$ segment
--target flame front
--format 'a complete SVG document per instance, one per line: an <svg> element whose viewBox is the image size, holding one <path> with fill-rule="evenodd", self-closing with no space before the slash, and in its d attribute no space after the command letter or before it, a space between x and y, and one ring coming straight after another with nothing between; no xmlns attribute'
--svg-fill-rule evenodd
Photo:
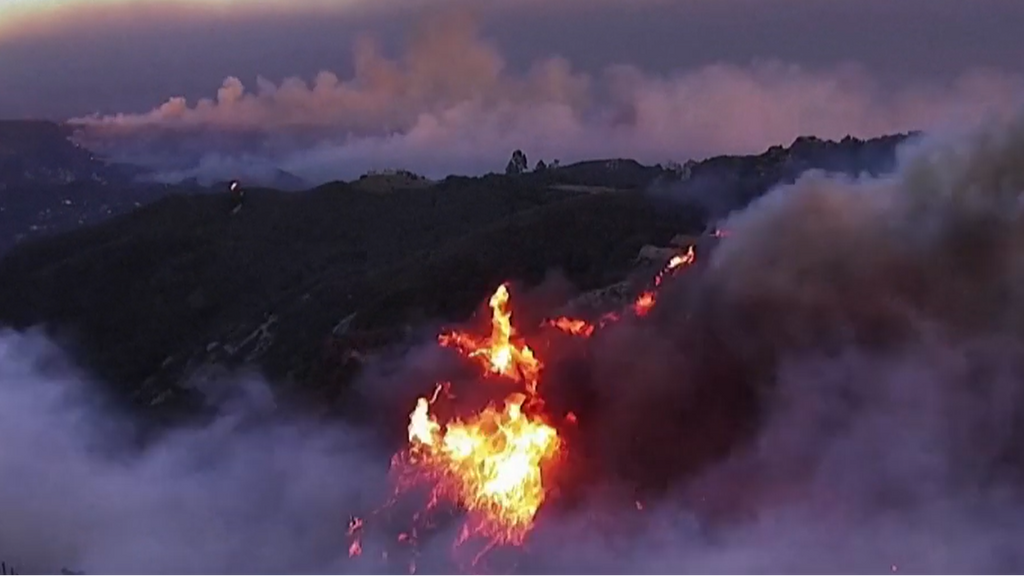
<svg viewBox="0 0 1024 576"><path fill-rule="evenodd" d="M645 316L654 306L657 300L657 289L660 287L665 275L673 273L682 267L692 264L696 258L694 247L691 245L685 253L673 256L666 265L654 278L654 287L642 293L634 303L633 307L634 313L638 316Z"/></svg>
<svg viewBox="0 0 1024 576"><path fill-rule="evenodd" d="M466 420L455 419L443 424L430 411L438 396L419 398L411 415L408 430L410 446L403 461L415 470L413 478L425 477L435 483L434 496L442 496L455 502L471 513L472 532L501 543L520 543L531 528L535 516L546 497L542 470L559 455L562 445L557 430L531 411L543 405L536 391L542 365L528 346L518 338L512 325L507 285L501 285L490 299L491 317L491 334L485 338L461 332L443 333L438 340L444 346L453 347L469 358L477 359L487 374L502 376L523 384L524 392L515 393L506 398L502 409L492 405Z"/></svg>
<svg viewBox="0 0 1024 576"><path fill-rule="evenodd" d="M432 511L448 503L468 513L455 544L459 546L474 538L481 538L486 544L473 561L473 565L497 544L521 545L533 527L537 514L552 492L545 475L564 456L566 446L558 431L544 415L545 405L538 389L543 365L515 329L509 304L510 296L507 285L500 285L489 300L491 315L489 334L482 336L458 330L439 334L438 342L478 364L484 376L502 378L518 384L522 389L507 396L502 403L492 403L468 417L438 417L438 413L450 413L445 402L452 398L449 382L438 383L432 395L419 398L408 418L408 445L391 460L397 488L395 495L377 514L417 487L426 487L430 493L426 509L412 515L413 526L397 535L398 546L411 546L410 571L416 571L415 551L418 531L435 527ZM653 287L639 297L632 307L636 316L644 316L655 304L662 278L695 261L694 248L673 257L654 279ZM544 323L573 336L586 338L622 317L619 312L608 312L593 323L564 316ZM349 526L349 557L365 556L362 535L363 519L353 517ZM576 414L568 411L563 421L571 426L577 424ZM380 553L384 562L391 562L387 548Z"/></svg>
<svg viewBox="0 0 1024 576"><path fill-rule="evenodd" d="M565 317L560 317L546 323L566 333L577 336L588 337L592 335L595 329L594 325L589 323L584 320Z"/></svg>
<svg viewBox="0 0 1024 576"><path fill-rule="evenodd" d="M555 428L522 412L526 394L516 393L507 398L502 409L491 406L466 421L454 420L442 426L430 412L430 405L426 398L420 398L410 418L409 433L410 446L408 462L427 474L436 483L435 494L454 500L472 514L473 532L502 543L520 543L532 526L534 518L546 496L542 467L556 457L561 447L561 441Z"/></svg>
<svg viewBox="0 0 1024 576"><path fill-rule="evenodd" d="M454 332L441 334L438 339L441 345L458 349L468 357L477 359L489 373L504 376L524 383L530 396L536 396L536 387L542 366L528 346L517 338L511 320L511 313L508 307L509 295L507 285L502 284L490 298L489 305L492 311L491 332L488 337L479 337L463 332Z"/></svg>

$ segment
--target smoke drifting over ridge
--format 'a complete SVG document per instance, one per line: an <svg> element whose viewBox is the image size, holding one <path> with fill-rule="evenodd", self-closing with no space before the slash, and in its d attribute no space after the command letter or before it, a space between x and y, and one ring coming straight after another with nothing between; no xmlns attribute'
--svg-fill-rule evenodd
<svg viewBox="0 0 1024 576"><path fill-rule="evenodd" d="M1024 413L1022 250L1024 239L1024 116L956 140L931 139L908 151L894 176L860 181L811 175L774 191L723 225L731 232L701 270L669 280L648 321L619 325L594 338L590 378L561 384L588 387L597 407L580 416L606 465L579 507L547 511L522 568L536 571L735 572L1019 572L1024 566L1021 432ZM140 454L101 441L97 427L110 417L76 398L85 389L77 377L53 365L52 349L32 337L6 335L0 342L0 424L6 444L0 459L0 553L17 562L50 570L65 566L93 571L362 571L345 559L344 521L362 495L374 490L387 454L357 432L307 423L283 425L266 415L266 403L233 405L210 427L177 433ZM625 462L672 480L669 489L646 501L643 515L600 494L616 484ZM640 441L662 438L655 460L629 459ZM608 514L622 529L610 536L592 521L594 514ZM697 458L695 448L717 443L727 449ZM448 552L427 547L425 558L442 558Z"/></svg>
<svg viewBox="0 0 1024 576"><path fill-rule="evenodd" d="M632 157L652 163L723 153L753 153L804 134L835 138L970 125L990 116L1006 116L1024 97L1024 77L987 70L966 71L952 84L884 88L873 81L868 72L852 65L829 71L813 71L773 60L742 67L720 64L658 77L630 65L610 66L596 76L576 71L568 60L556 57L537 62L523 73L509 69L498 48L480 37L474 19L462 13L426 20L404 55L394 60L384 55L368 37L357 42L354 51L355 75L347 80L325 71L310 83L293 77L277 84L262 78L249 88L238 78L227 78L214 98L192 103L176 97L148 113L79 118L95 145L117 157L165 168L176 175L226 176L240 164L269 163L312 181L354 177L369 169L406 168L432 176L500 170L512 150L521 147L531 157L566 161L598 157Z"/></svg>

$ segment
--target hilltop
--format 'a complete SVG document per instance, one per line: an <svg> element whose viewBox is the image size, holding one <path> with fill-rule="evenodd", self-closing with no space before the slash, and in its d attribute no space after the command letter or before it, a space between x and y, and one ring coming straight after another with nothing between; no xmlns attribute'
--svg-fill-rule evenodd
<svg viewBox="0 0 1024 576"><path fill-rule="evenodd" d="M905 134L865 141L849 139L834 143L805 137L758 155L717 157L680 166L645 166L630 160L601 160L515 174L449 178L426 186L389 187L386 193L354 183L335 182L302 193L250 188L243 211L232 217L228 198L206 193L170 193L150 204L101 224L18 245L0 264L0 322L19 328L43 324L76 349L82 361L115 386L121 397L142 408L173 412L190 407L193 397L179 383L182 376L203 371L212 363L229 366L254 362L298 397L336 396L359 367L348 360L351 349L370 350L396 342L425 321L466 317L496 284L508 278L535 285L556 269L581 291L616 283L628 274L639 249L648 244L663 245L678 233L699 234L723 214L812 168L852 174L885 172L895 166L895 152Z"/></svg>
<svg viewBox="0 0 1024 576"><path fill-rule="evenodd" d="M109 162L76 143L70 126L47 121L0 121L0 255L21 241L101 222L115 215L124 213L181 188L152 183L144 184L135 181L146 172L136 167Z"/></svg>

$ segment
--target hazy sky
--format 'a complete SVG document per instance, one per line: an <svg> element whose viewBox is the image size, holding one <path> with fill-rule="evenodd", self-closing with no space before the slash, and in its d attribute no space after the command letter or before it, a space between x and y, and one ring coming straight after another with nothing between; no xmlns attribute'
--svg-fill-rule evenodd
<svg viewBox="0 0 1024 576"><path fill-rule="evenodd" d="M0 0L0 117L60 116L146 110L177 94L193 98L209 95L231 74L249 83L259 74L275 81L293 75L309 78L324 68L346 76L351 72L351 45L358 33L373 33L389 51L399 51L411 29L424 15L457 5L456 0L181 0L158 3L148 0ZM1024 28L1024 2L1017 0L490 0L473 3L481 15L483 35L498 44L510 67L523 67L540 58L560 54L581 70L593 70L611 63L630 63L652 72L686 69L721 61L744 64L756 59L778 59L814 68L850 61L864 64L878 79L943 79L979 66L1024 73L1024 41L1018 37Z"/></svg>
<svg viewBox="0 0 1024 576"><path fill-rule="evenodd" d="M805 134L836 138L960 126L1012 113L1024 102L1024 0L0 0L0 117L90 118L95 147L112 158L155 166L170 179L248 176L281 167L312 182L357 176L370 169L402 167L433 176L501 169L512 149L523 148L530 157L564 160L625 156L652 163L726 153L755 153Z"/></svg>

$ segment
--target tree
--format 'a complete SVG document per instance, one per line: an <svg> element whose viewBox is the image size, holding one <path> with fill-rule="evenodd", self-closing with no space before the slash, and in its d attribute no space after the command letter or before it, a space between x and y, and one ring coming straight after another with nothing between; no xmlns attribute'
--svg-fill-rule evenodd
<svg viewBox="0 0 1024 576"><path fill-rule="evenodd" d="M534 170L536 172L542 172L546 170L547 166L544 161L542 159L538 160Z"/></svg>
<svg viewBox="0 0 1024 576"><path fill-rule="evenodd" d="M506 167L505 174L512 175L522 174L528 171L528 161L526 156L522 151L518 149L514 151L510 160Z"/></svg>

